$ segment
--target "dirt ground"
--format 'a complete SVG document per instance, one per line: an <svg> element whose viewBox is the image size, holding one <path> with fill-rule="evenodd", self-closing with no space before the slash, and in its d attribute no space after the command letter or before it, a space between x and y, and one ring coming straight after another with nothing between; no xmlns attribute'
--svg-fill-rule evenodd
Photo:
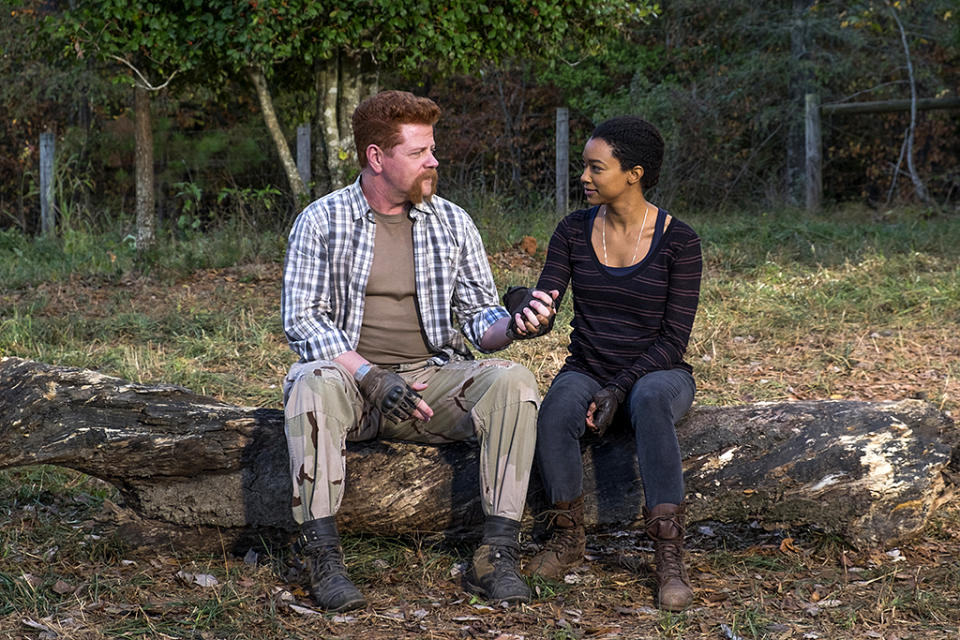
<svg viewBox="0 0 960 640"><path fill-rule="evenodd" d="M955 497L940 508L921 537L895 548L856 549L823 531L767 531L755 523L693 522L688 529L690 575L696 591L695 605L680 615L654 609L650 542L636 530L599 532L589 536L587 560L561 583L534 582L538 597L529 605L504 610L479 602L461 589L460 578L469 549L436 548L423 540L350 539L347 543L347 563L370 604L365 610L334 616L317 613L305 592L302 577L281 550L261 556L203 555L176 546L130 547L118 535L118 511L108 507L92 514L81 498L47 495L34 504L0 499L5 544L0 556L1 578L10 581L12 592L46 589L61 596L54 613L42 617L25 605L0 617L0 638L363 638L487 638L495 640L538 638L702 638L706 639L793 638L960 639L960 503ZM255 314L277 308L278 265L206 271L175 283L133 279L111 283L84 280L3 294L5 306L43 300L53 314L66 310L107 319L121 308L149 313L156 308L183 308L194 314L229 303ZM863 354L875 353L876 363L831 373L830 396L866 399L925 397L949 412L959 391L957 382L922 360L922 353L960 354L957 337L932 332L905 336L868 335L862 342ZM724 371L705 371L719 365L704 337L690 352L705 372L701 392L709 397L714 386L744 401L763 398L764 380L784 380L780 394L809 400L817 389L790 382L809 376L795 350L774 355L755 339L730 334L710 336L725 348ZM254 402L279 406L276 385L290 360L279 334L259 346L261 362L231 373L242 389L259 388ZM535 369L542 380L549 380L559 360L543 360ZM227 401L250 404L250 397L226 391L218 395ZM876 347L885 338L904 347L897 354ZM910 361L912 353L916 367L907 371L887 366ZM50 519L70 528L47 531ZM229 360L212 366L230 369ZM527 539L525 553L536 549ZM817 348L797 343L796 350Z"/></svg>

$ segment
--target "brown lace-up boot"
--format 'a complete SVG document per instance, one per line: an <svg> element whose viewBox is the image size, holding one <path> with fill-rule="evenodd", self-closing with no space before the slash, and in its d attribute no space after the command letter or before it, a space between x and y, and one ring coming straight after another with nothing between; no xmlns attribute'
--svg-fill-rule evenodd
<svg viewBox="0 0 960 640"><path fill-rule="evenodd" d="M664 503L656 506L649 510L645 506L643 511L646 533L654 541L655 565L658 584L657 607L672 611L680 611L690 605L693 599L693 595L684 564L683 538L685 531L683 523L684 506Z"/></svg>
<svg viewBox="0 0 960 640"><path fill-rule="evenodd" d="M546 513L552 518L552 530L551 535L540 552L532 558L524 572L555 580L561 580L566 573L582 561L585 550L584 508L583 497L581 496L569 502L560 502L554 505L554 509Z"/></svg>

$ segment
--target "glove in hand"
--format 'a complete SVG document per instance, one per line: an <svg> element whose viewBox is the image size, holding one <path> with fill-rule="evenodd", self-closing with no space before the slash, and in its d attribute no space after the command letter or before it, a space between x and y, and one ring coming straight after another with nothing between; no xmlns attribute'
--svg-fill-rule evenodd
<svg viewBox="0 0 960 640"><path fill-rule="evenodd" d="M619 406L622 403L624 396L623 392L617 387L611 385L602 388L593 395L592 402L595 406L593 414L594 431L598 437L602 437L605 433L612 422Z"/></svg>
<svg viewBox="0 0 960 640"><path fill-rule="evenodd" d="M412 417L421 398L419 394L407 385L399 375L394 372L372 365L359 381L358 386L362 396L378 409L383 417L394 422L401 422Z"/></svg>
<svg viewBox="0 0 960 640"><path fill-rule="evenodd" d="M534 288L510 286L502 297L504 307L508 310L511 320L506 331L506 335L513 340L519 340L535 338L546 334L551 330L556 316L552 314L547 324L541 323L536 330L521 334L515 331L515 314L521 313L523 309L529 307L531 302L535 301L546 304L541 300L533 296ZM532 311L536 312L532 307Z"/></svg>

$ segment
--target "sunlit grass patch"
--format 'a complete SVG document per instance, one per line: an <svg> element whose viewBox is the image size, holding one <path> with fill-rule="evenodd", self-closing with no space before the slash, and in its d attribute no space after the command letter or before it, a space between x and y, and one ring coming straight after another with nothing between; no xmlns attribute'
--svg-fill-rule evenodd
<svg viewBox="0 0 960 640"><path fill-rule="evenodd" d="M417 537L344 536L347 567L372 606L342 617L295 610L312 606L287 550L268 547L255 565L237 557L168 546L132 548L119 538L111 503L120 500L113 487L81 474L51 467L0 470L0 636L111 638L211 637L220 638L362 637L371 640L401 637L604 637L605 630L620 628L620 637L719 638L731 633L743 638L864 637L866 632L931 639L946 637L960 603L960 572L955 561L960 525L955 499L936 512L924 535L903 547L899 560L879 550L857 550L825 536L810 535L789 545L692 551L688 558L697 599L692 609L676 615L655 611L648 550L632 550L634 563L588 561L571 583L530 580L538 595L528 607L502 612L463 592L457 571L469 560L474 546L448 546ZM756 214L683 216L703 236L706 267L700 309L686 358L694 366L700 404L732 404L757 400L896 399L921 396L945 411L956 410L960 387L958 220L946 216L927 219L910 214L769 212ZM145 275L131 270L130 253L108 263L69 257L66 267L53 265L62 246L0 236L0 261L13 280L0 280L0 353L86 368L145 384L174 383L237 404L280 407L280 380L295 357L285 343L279 321L280 253L276 237L253 245L238 241L185 239L159 253ZM491 257L497 287L534 284L555 219L550 211L516 213L501 203L478 223L485 233L501 225L489 247L502 247ZM528 365L545 391L566 356L572 305L566 300L552 333L538 340L519 341L497 355ZM213 575L219 585L204 588L177 577L178 571ZM76 254L95 251L97 242L73 236L68 249ZM533 257L513 245L527 232L539 240ZM25 263L6 262L17 250ZM540 216L539 226L524 222L526 216ZM99 248L114 251L108 235Z"/></svg>

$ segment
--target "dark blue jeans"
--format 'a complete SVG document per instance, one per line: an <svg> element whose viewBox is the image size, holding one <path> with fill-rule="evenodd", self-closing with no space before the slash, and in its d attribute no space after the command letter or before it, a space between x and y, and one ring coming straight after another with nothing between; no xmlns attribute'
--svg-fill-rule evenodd
<svg viewBox="0 0 960 640"><path fill-rule="evenodd" d="M612 429L618 421L629 420L635 434L639 470L643 486L645 503L648 508L664 503L678 504L683 500L684 492L681 455L674 425L691 407L695 392L695 383L691 374L681 368L648 373L637 381L617 414ZM603 386L588 375L567 370L555 378L542 403L538 419L536 459L547 496L551 503L571 501L583 493L583 464L579 442L586 429L585 416L593 394Z"/></svg>

